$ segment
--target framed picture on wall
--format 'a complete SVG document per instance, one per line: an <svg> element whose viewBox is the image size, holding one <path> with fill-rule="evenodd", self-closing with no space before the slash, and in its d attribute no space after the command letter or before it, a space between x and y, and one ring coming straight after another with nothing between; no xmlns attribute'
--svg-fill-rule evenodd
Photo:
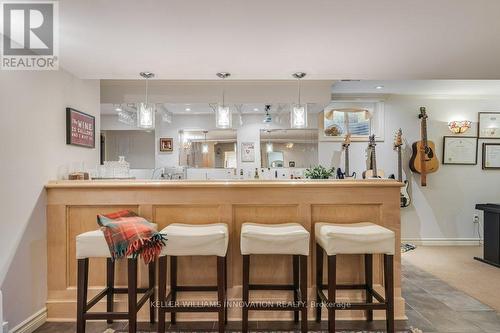
<svg viewBox="0 0 500 333"><path fill-rule="evenodd" d="M477 165L477 151L478 139L475 137L453 136L443 136L443 159L442 163L452 165Z"/></svg>
<svg viewBox="0 0 500 333"><path fill-rule="evenodd" d="M500 139L500 112L479 112L478 129L478 137L481 139Z"/></svg>
<svg viewBox="0 0 500 333"><path fill-rule="evenodd" d="M241 161L244 162L254 162L255 160L255 144L252 142L242 142L241 145Z"/></svg>
<svg viewBox="0 0 500 333"><path fill-rule="evenodd" d="M482 169L500 169L500 143L483 143L482 148Z"/></svg>
<svg viewBox="0 0 500 333"><path fill-rule="evenodd" d="M72 108L66 108L66 144L78 146L88 148L95 148L95 117L91 115L78 111Z"/></svg>
<svg viewBox="0 0 500 333"><path fill-rule="evenodd" d="M160 152L172 152L173 150L173 138L160 138L160 144L159 146Z"/></svg>

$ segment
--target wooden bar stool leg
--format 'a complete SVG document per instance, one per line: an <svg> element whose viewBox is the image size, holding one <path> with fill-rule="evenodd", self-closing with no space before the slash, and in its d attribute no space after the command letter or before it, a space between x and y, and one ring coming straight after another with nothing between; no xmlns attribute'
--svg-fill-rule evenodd
<svg viewBox="0 0 500 333"><path fill-rule="evenodd" d="M395 333L394 316L394 282L393 259L393 255L384 254L384 270L385 288L386 312L386 317L387 333Z"/></svg>
<svg viewBox="0 0 500 333"><path fill-rule="evenodd" d="M87 257L83 259L78 259L77 278L78 281L77 286L77 333L84 333L85 331L86 321L84 317L86 310L87 301L88 281L88 269L89 261Z"/></svg>
<svg viewBox="0 0 500 333"><path fill-rule="evenodd" d="M307 303L307 295L308 291L307 278L307 256L303 255L300 255L300 285L301 299L303 307L301 310L301 329L302 333L308 333L308 325L307 310L308 312Z"/></svg>
<svg viewBox="0 0 500 333"><path fill-rule="evenodd" d="M137 329L137 258L127 258L128 264L128 314L129 328L128 333L136 333Z"/></svg>
<svg viewBox="0 0 500 333"><path fill-rule="evenodd" d="M323 250L319 244L316 244L316 322L321 322L322 302L320 295L320 291L321 293L323 289Z"/></svg>
<svg viewBox="0 0 500 333"><path fill-rule="evenodd" d="M218 329L219 333L223 333L225 330L225 308L224 304L225 300L224 269L224 257L217 256L217 282L218 302L220 307L218 314Z"/></svg>
<svg viewBox="0 0 500 333"><path fill-rule="evenodd" d="M109 313L113 312L114 304L113 305L114 299L114 276L115 266L114 262L111 258L107 258L106 276L107 276L106 280L107 280L106 284L107 288L107 312ZM107 322L109 324L113 323L113 319L108 319Z"/></svg>
<svg viewBox="0 0 500 333"><path fill-rule="evenodd" d="M336 255L329 255L328 258L328 317L328 325L329 333L335 333L335 312L336 290Z"/></svg>
<svg viewBox="0 0 500 333"><path fill-rule="evenodd" d="M243 255L243 278L242 285L243 289L242 296L243 305L242 306L242 333L248 333L248 313L249 291L249 275L250 255Z"/></svg>
<svg viewBox="0 0 500 333"><path fill-rule="evenodd" d="M149 305L150 323L155 323L155 308L153 305L155 301L155 294L154 289L155 291L156 269L156 261L154 261L148 264L148 278L149 282L148 289L153 290L153 292L150 297L149 300L150 304Z"/></svg>
<svg viewBox="0 0 500 333"><path fill-rule="evenodd" d="M171 290L170 288L171 294L171 301L174 306L177 300L177 257L175 256L170 256L170 263L171 267L170 274ZM171 324L174 325L176 324L176 314L175 312L171 312L170 317Z"/></svg>
<svg viewBox="0 0 500 333"><path fill-rule="evenodd" d="M163 256L159 258L159 271L158 294L159 305L158 310L158 328L157 333L165 333L165 320L166 314L165 310L166 290L167 268L167 256Z"/></svg>
<svg viewBox="0 0 500 333"><path fill-rule="evenodd" d="M367 287L366 290L366 303L371 303L373 302L373 298L371 292L370 292L373 288L373 255L371 254L365 254L365 283ZM366 310L366 317L367 321L373 321L373 310Z"/></svg>
<svg viewBox="0 0 500 333"><path fill-rule="evenodd" d="M226 326L228 322L228 317L227 296L228 298L227 290L228 286L227 273L228 275L227 268L227 257L223 257L224 259L224 281L225 297L224 301L225 311L224 310L225 316L225 322Z"/></svg>
<svg viewBox="0 0 500 333"><path fill-rule="evenodd" d="M298 304L298 300L299 280L299 256L297 255L293 255L293 284L294 288L293 292L294 302L296 304ZM299 310L295 310L297 311L294 311L294 322L297 323L299 322Z"/></svg>

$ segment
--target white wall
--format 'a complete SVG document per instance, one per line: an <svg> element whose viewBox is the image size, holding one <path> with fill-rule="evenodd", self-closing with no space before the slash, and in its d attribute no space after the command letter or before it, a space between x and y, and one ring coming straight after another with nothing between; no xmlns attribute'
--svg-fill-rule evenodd
<svg viewBox="0 0 500 333"><path fill-rule="evenodd" d="M3 318L9 322L9 328L13 328L31 315L45 307L47 284L46 241L46 200L44 186L49 180L56 179L61 170L70 170L72 166L84 163L86 167L93 167L98 163L99 149L90 149L65 145L65 108L70 107L96 116L96 134L99 134L99 108L100 90L99 81L81 80L63 71L31 72L15 72L1 71L0 76L0 181L0 198L2 217L0 232L0 280L3 297Z"/></svg>
<svg viewBox="0 0 500 333"><path fill-rule="evenodd" d="M413 205L402 210L402 237L412 239L444 238L451 239L477 238L477 230L472 221L475 203L500 202L500 171L485 171L481 169L481 144L485 140L479 140L478 155L478 165L472 166L450 165L441 165L437 173L428 175L428 187L421 187L419 175L412 176L408 166L408 160L411 153L411 144L420 138L420 123L417 117L420 106L426 106L429 115L428 126L429 139L434 141L438 158L442 162L442 141L444 135L451 135L447 127L449 120L465 119L474 121L472 127L465 135L476 136L478 112L489 110L500 111L500 99L446 98L404 97L390 97L385 103L385 142L377 143L377 167L386 170L386 174L395 173L397 166L397 156L393 149L393 135L400 126L407 142L404 165L406 174L411 180ZM359 177L366 166L366 143L352 143L350 150L350 171L356 171ZM320 163L326 166L331 165L333 159L338 166L338 159L334 157L340 155L341 143L320 142L319 149ZM342 158L340 166L344 166Z"/></svg>

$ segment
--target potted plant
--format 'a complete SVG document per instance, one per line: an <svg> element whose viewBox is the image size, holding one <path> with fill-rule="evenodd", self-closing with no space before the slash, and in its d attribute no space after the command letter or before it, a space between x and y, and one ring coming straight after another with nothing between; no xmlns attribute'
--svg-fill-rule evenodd
<svg viewBox="0 0 500 333"><path fill-rule="evenodd" d="M307 168L304 174L306 178L311 179L329 179L334 174L335 168L327 169L324 167L320 165L319 165L312 168Z"/></svg>

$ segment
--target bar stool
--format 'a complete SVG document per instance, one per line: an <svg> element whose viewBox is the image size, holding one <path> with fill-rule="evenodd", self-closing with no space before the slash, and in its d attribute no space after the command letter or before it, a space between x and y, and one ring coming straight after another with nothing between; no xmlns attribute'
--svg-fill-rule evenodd
<svg viewBox="0 0 500 333"><path fill-rule="evenodd" d="M137 288L137 258L130 257L127 259L128 281L128 288L114 288L114 282L115 262L112 261L109 249L102 230L96 230L83 233L76 236L76 255L78 263L77 274L77 333L85 333L86 320L102 320L106 319L108 323L112 323L114 319L127 319L129 323L129 333L136 333L137 325L137 313L145 303L149 300L151 304L155 299L155 262L150 263L148 266L149 279L147 288ZM87 303L88 288L89 258L106 258L106 287L91 300ZM128 294L128 312L113 312L113 299L115 294ZM105 295L107 306L106 312L88 312L91 308L99 302ZM155 311L150 306L150 322L155 323ZM141 299L137 302L137 294L144 293Z"/></svg>
<svg viewBox="0 0 500 333"><path fill-rule="evenodd" d="M394 292L393 259L395 248L395 237L394 232L384 227L368 222L344 224L315 223L316 249L316 282L317 290L316 321L321 322L321 303L327 303L329 333L335 332L335 310L366 310L367 321L373 321L373 310L386 310L386 320L387 332L394 333ZM357 285L336 285L336 254L364 254L365 260L365 284ZM383 254L384 258L383 262L385 297L383 297L374 290L372 274L373 266L373 254ZM350 306L345 307L340 303L336 303L336 289L342 290L357 289L366 291L366 303L350 303ZM323 252L326 252L328 259L328 286L323 286ZM323 289L328 289L328 297L324 295ZM378 302L372 302L374 297Z"/></svg>
<svg viewBox="0 0 500 333"><path fill-rule="evenodd" d="M294 311L294 321L298 323L300 310L301 314L301 332L307 332L307 257L309 254L309 242L310 234L303 226L297 223L271 224L243 223L241 231L241 252L243 256L243 284L242 333L248 332L248 310L269 310L274 311L279 310L290 311ZM273 254L293 255L293 284L289 285L261 284L250 284L250 255L260 255L262 254L266 255ZM276 304L262 305L255 302L249 302L249 290L288 290L294 292L294 302L285 304Z"/></svg>
<svg viewBox="0 0 500 333"><path fill-rule="evenodd" d="M158 290L160 305L158 312L158 332L165 333L165 312L171 312L171 324L176 324L176 312L218 312L218 326L219 332L224 332L227 315L226 307L227 285L226 257L228 245L228 226L223 223L197 225L174 223L163 229L161 233L166 235L167 240L166 245L163 249L159 259L159 285ZM177 256L217 256L217 286L186 286L178 285L177 276ZM188 305L176 304L178 292L195 292L197 291L216 291L218 296L216 305ZM166 297L167 258L169 255L171 264L170 279L171 285L170 292Z"/></svg>

